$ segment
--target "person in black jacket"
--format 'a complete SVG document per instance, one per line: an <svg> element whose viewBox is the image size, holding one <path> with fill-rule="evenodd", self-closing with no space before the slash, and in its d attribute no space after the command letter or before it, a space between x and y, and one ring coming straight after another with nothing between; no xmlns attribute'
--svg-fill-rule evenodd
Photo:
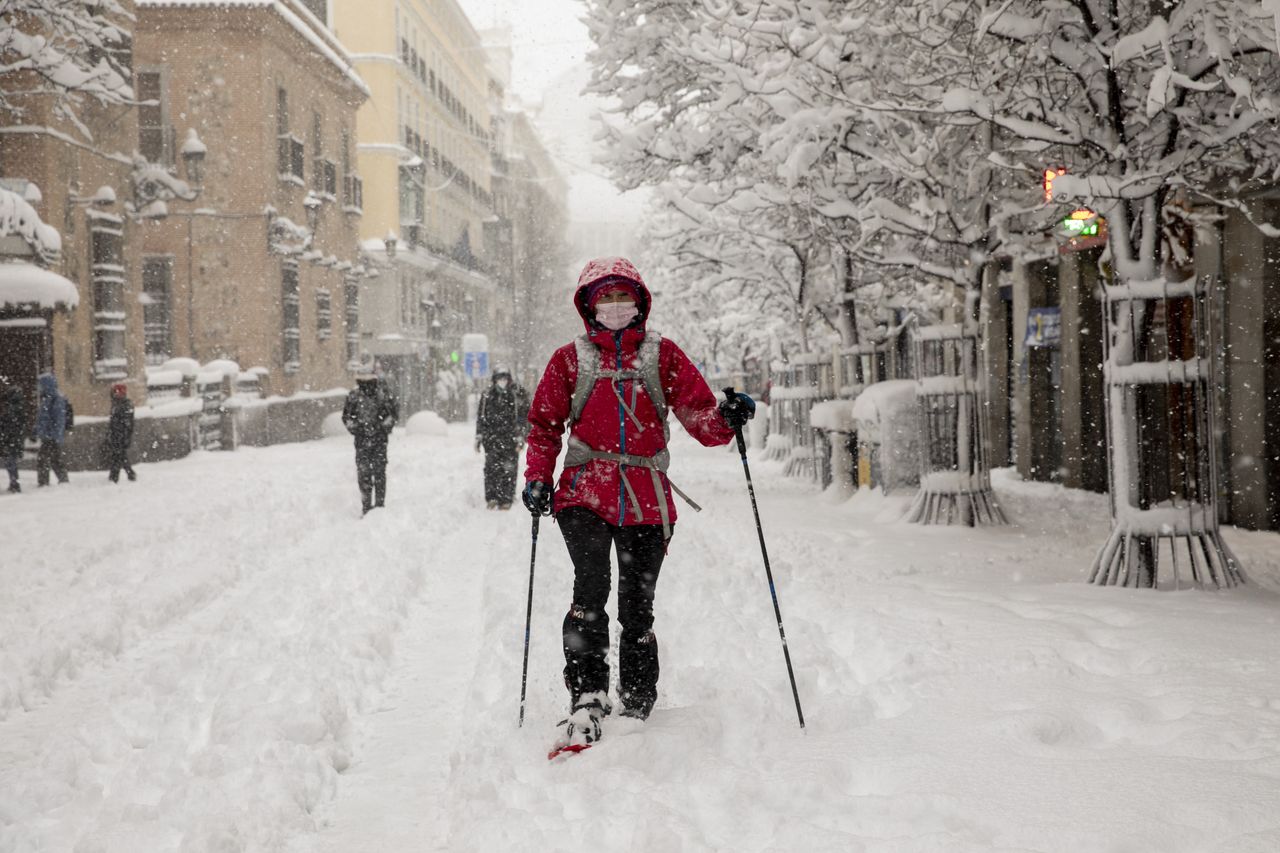
<svg viewBox="0 0 1280 853"><path fill-rule="evenodd" d="M348 393L342 417L345 427L354 437L358 485L361 493L363 515L372 508L384 506L385 499L388 438L399 416L397 400L372 371L364 370L356 374L357 388Z"/></svg>
<svg viewBox="0 0 1280 853"><path fill-rule="evenodd" d="M111 414L108 422L105 448L109 469L109 480L117 484L122 467L130 481L136 480L136 474L129 462L127 454L132 440L134 425L134 407L127 395L127 388L124 384L118 383L111 386Z"/></svg>
<svg viewBox="0 0 1280 853"><path fill-rule="evenodd" d="M509 371L499 368L492 373L491 387L481 397L477 413L476 450L485 452L484 485L486 504L489 509L510 510L515 495L516 475L519 452L524 447L528 426L529 399L524 389L513 380Z"/></svg>
<svg viewBox="0 0 1280 853"><path fill-rule="evenodd" d="M23 452L25 438L30 427L25 398L20 387L15 384L5 386L0 394L0 458L3 458L9 477L8 492L17 493L21 491L18 472L18 464Z"/></svg>

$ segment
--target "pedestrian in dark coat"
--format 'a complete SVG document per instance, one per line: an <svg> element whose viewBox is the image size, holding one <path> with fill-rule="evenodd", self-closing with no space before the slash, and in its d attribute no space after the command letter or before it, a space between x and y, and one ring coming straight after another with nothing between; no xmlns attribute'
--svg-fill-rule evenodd
<svg viewBox="0 0 1280 853"><path fill-rule="evenodd" d="M659 672L658 644L653 630L655 589L676 519L672 485L666 474L668 459L666 416L673 413L691 437L708 447L728 444L755 404L745 394L720 404L689 357L673 342L646 326L653 298L633 264L622 258L601 258L586 264L573 300L587 332L552 355L532 400L523 501L533 515L555 514L574 567L573 601L563 621L564 679L570 694L570 715L566 720L561 746L586 746L600 737L600 719L610 712L609 616L604 610L611 588L611 550L618 554L619 690L623 716L646 719L656 701ZM566 429L569 433L563 468L556 486L555 469Z"/></svg>
<svg viewBox="0 0 1280 853"><path fill-rule="evenodd" d="M529 405L527 392L513 380L509 371L498 367L493 373L490 387L481 397L477 413L476 450L485 452L484 483L486 504L489 509L509 510L515 497L516 476L519 453L523 449L528 428L527 420Z"/></svg>
<svg viewBox="0 0 1280 853"><path fill-rule="evenodd" d="M111 413L108 423L105 449L109 468L109 478L112 483L118 482L119 474L122 467L130 481L136 480L136 475L128 460L128 452L132 439L134 427L134 407L127 395L127 387L123 384L117 383L111 387Z"/></svg>
<svg viewBox="0 0 1280 853"><path fill-rule="evenodd" d="M349 393L344 406L342 419L346 428L354 437L358 485L360 490L363 514L376 507L383 507L385 502L388 438L399 417L398 404L390 390L369 370L357 374L357 387Z"/></svg>
<svg viewBox="0 0 1280 853"><path fill-rule="evenodd" d="M63 456L63 444L66 435L67 421L67 400L58 389L56 378L51 373L39 375L38 381L40 393L36 422L36 436L41 441L37 457L37 486L42 487L49 485L49 474L51 467L59 483L68 483L68 476Z"/></svg>
<svg viewBox="0 0 1280 853"><path fill-rule="evenodd" d="M26 402L21 388L16 385L7 385L0 397L0 456L3 460L9 476L8 492L17 493L21 491L19 481L18 464L23 452L25 440L29 427L28 412Z"/></svg>

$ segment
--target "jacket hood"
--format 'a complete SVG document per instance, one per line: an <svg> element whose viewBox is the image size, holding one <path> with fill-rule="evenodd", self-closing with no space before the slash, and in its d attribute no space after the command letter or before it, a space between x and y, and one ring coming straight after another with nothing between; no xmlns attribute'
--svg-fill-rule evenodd
<svg viewBox="0 0 1280 853"><path fill-rule="evenodd" d="M584 267L578 281L578 285L574 298L574 304L589 333L601 329L594 321L593 315L587 303L588 294L592 284L607 278L622 278L631 282L636 288L639 297L637 305L640 317L631 328L644 329L650 310L652 297L639 273L630 261L621 257L603 257L589 261Z"/></svg>
<svg viewBox="0 0 1280 853"><path fill-rule="evenodd" d="M52 374L43 374L38 377L38 381L41 393L47 395L52 395L58 393L58 387L56 379Z"/></svg>

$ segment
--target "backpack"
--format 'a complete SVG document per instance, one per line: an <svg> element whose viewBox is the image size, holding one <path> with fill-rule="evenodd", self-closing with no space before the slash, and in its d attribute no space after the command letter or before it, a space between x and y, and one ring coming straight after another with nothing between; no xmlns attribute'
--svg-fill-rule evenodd
<svg viewBox="0 0 1280 853"><path fill-rule="evenodd" d="M624 380L640 381L652 403L663 428L664 438L669 439L668 410L660 375L660 357L661 335L649 329L639 347L637 366L632 369L601 369L598 349L585 334L575 339L577 362L577 377L572 398L569 425L573 425L580 419L588 398L599 380L608 379L612 384ZM584 464L593 460L603 460L649 470L652 480L662 526L664 543L670 540L672 531L667 502L664 496L659 472L665 474L671 458L665 447L652 457L642 457L631 454L618 454L595 450L571 435L568 443L564 464L566 468ZM639 501L627 478L622 476L622 484L637 516L642 517ZM614 384L614 391L620 403L640 431L645 428ZM667 477L667 485L697 512L702 508ZM636 400L633 387L632 404Z"/></svg>
<svg viewBox="0 0 1280 853"><path fill-rule="evenodd" d="M665 430L668 409L660 377L660 349L662 337L658 332L648 330L639 348L637 366L632 369L618 370L601 368L598 348L585 333L575 339L577 362L577 378L572 398L569 425L575 424L580 419L588 399L597 382L603 378L620 381L630 379L639 381L650 399Z"/></svg>

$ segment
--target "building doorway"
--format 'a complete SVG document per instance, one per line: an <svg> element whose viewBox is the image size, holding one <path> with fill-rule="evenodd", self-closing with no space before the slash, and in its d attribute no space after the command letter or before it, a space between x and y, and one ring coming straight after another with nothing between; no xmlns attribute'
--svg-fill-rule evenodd
<svg viewBox="0 0 1280 853"><path fill-rule="evenodd" d="M22 389L27 402L27 411L31 420L27 431L32 429L38 394L37 377L49 366L46 359L48 330L47 320L37 317L12 317L0 319L0 376L9 384L15 384Z"/></svg>

